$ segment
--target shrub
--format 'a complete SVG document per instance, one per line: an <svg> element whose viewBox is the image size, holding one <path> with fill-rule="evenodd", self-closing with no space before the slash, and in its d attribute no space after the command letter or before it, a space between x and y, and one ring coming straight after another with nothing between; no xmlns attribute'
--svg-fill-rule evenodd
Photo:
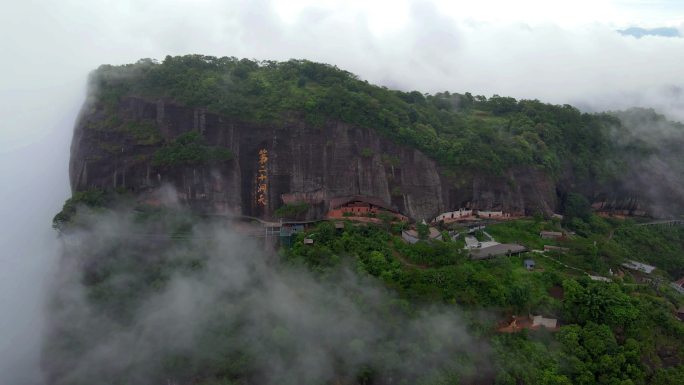
<svg viewBox="0 0 684 385"><path fill-rule="evenodd" d="M535 165L557 177L568 166L579 179L620 177L620 173L609 165L626 161L624 147L637 145L632 141L622 145L611 140L613 127L621 125L618 119L606 114L584 114L569 105L552 105L533 100L520 100L496 95L492 97L439 93L432 95L391 90L364 82L352 74L330 65L301 60L259 62L231 57L215 57L200 55L167 56L162 63L148 60L122 66L103 65L92 74L90 81L97 87L96 99L110 109L116 107L123 97L134 95L151 99L168 98L190 107L201 107L211 112L248 121L277 122L294 112L314 126L321 126L328 120L340 121L360 127L371 128L398 143L414 147L431 156L448 170L459 173L466 169L500 175L513 165ZM396 158L383 155L384 165L396 165ZM360 155L368 158L373 156L372 149L364 148ZM642 153L652 149L641 145Z"/></svg>
<svg viewBox="0 0 684 385"><path fill-rule="evenodd" d="M125 123L118 128L118 130L131 136L135 139L137 144L146 145L152 145L161 142L162 138L161 133L152 120L144 120L142 121L130 121Z"/></svg>
<svg viewBox="0 0 684 385"><path fill-rule="evenodd" d="M361 156L365 158L371 158L374 154L373 150L369 148L366 147L361 150Z"/></svg>
<svg viewBox="0 0 684 385"><path fill-rule="evenodd" d="M73 194L71 198L67 199L63 206L62 210L53 217L53 228L60 229L65 225L71 221L76 212L78 207L82 205L89 207L103 207L110 199L109 195L105 190L99 189L89 189L91 190L77 192Z"/></svg>
<svg viewBox="0 0 684 385"><path fill-rule="evenodd" d="M164 146L155 152L151 163L155 166L170 167L182 165L187 166L193 166L204 165L213 162L217 162L231 160L233 156L232 152L225 148L206 145L203 137L196 131L191 131L181 135L172 142Z"/></svg>
<svg viewBox="0 0 684 385"><path fill-rule="evenodd" d="M306 212L310 207L308 203L304 202L293 202L295 203L286 204L276 209L274 213L276 217L282 218L287 217L295 217Z"/></svg>

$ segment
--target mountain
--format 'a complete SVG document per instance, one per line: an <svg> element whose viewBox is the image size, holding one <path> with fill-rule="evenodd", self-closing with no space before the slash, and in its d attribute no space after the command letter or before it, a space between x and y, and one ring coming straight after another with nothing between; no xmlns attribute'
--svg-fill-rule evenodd
<svg viewBox="0 0 684 385"><path fill-rule="evenodd" d="M634 219L600 214L649 215L678 218L682 212L684 126L645 108L588 115L575 108L498 96L487 98L470 94L403 92L373 86L333 66L305 61L263 62L193 55L99 69L91 74L89 96L74 131L70 172L73 194L53 222L59 233L61 257L49 287L42 367L47 384L177 384L181 385L257 384L684 384L684 221ZM404 216L418 220L461 207L468 220L409 223ZM487 213L531 215L513 220L489 221ZM339 216L327 221L309 221L332 213ZM278 218L307 223L271 223ZM238 214L238 218L207 214Z"/></svg>
<svg viewBox="0 0 684 385"><path fill-rule="evenodd" d="M649 29L640 27L632 27L622 30L618 30L619 33L626 36L632 36L637 38L641 38L645 36L677 37L681 36L678 29L670 27L666 27L654 28Z"/></svg>
<svg viewBox="0 0 684 385"><path fill-rule="evenodd" d="M440 213L460 208L503 211L515 215L546 214L562 211L568 193L580 193L601 209L641 215L670 216L684 211L682 173L659 179L664 169L680 169L681 158L660 154L684 139L682 126L670 122L665 144L659 131L648 132L649 123L662 125L663 117L649 115L632 125L624 124L620 114L586 114L568 105L561 106L497 96L489 97L444 92L433 95L392 90L370 84L334 66L300 60L277 62L191 55L167 58L161 63L147 59L125 66L102 66L90 75L90 93L74 131L70 168L72 191L81 192L95 189L132 192L145 201L147 191L168 182L178 189L182 200L203 213L229 213L272 219L292 206L305 207L294 215L298 219L322 218L335 198L362 195L378 198L414 220L431 219ZM643 140L643 134L655 140Z"/></svg>

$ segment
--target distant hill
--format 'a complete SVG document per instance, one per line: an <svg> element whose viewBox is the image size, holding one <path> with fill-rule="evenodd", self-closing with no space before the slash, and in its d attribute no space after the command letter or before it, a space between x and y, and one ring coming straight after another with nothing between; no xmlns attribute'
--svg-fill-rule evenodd
<svg viewBox="0 0 684 385"><path fill-rule="evenodd" d="M623 35L636 37L637 38L641 38L645 36L677 37L682 37L679 31L677 28L669 27L652 28L650 29L638 27L632 27L622 30L618 30L619 33Z"/></svg>

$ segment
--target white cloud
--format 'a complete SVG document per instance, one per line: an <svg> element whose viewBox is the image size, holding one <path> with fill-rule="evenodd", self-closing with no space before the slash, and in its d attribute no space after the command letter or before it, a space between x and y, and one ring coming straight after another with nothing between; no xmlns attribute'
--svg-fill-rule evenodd
<svg viewBox="0 0 684 385"><path fill-rule="evenodd" d="M141 57L163 58L167 54L201 53L267 59L304 58L332 63L356 73L363 78L386 85L432 92L444 90L538 98L556 103L596 104L597 108L621 108L633 103L649 102L643 95L657 96L653 104L669 111L671 95L664 91L680 84L684 71L681 67L684 39L651 37L638 40L614 33L617 28L634 24L635 17L642 15L640 25L657 25L675 19L683 7L671 2L599 1L552 2L533 0L519 2L387 1L227 1L72 1L62 2L16 3L2 17L3 36L15 36L13 41L3 41L3 48L13 60L5 60L1 67L10 92L2 98L14 99L14 90L50 87L75 88L77 82L83 83L85 72L102 63L116 64L134 61ZM24 139L26 133L15 120L5 120L2 129ZM21 111L23 102L19 100L4 105L3 115Z"/></svg>

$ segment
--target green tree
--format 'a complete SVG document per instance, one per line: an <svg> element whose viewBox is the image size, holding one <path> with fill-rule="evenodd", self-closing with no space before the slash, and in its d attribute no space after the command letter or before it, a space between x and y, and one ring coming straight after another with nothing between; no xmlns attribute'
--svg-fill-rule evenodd
<svg viewBox="0 0 684 385"><path fill-rule="evenodd" d="M564 205L564 218L563 218L566 223L570 223L576 218L586 222L589 220L591 213L591 208L590 204L586 198L582 194L571 192L567 194Z"/></svg>
<svg viewBox="0 0 684 385"><path fill-rule="evenodd" d="M367 265L367 269L370 274L378 276L386 268L387 264L387 260L381 252L377 251L372 251L369 256L368 264Z"/></svg>
<svg viewBox="0 0 684 385"><path fill-rule="evenodd" d="M428 239L429 233L429 226L426 224L421 222L416 225L416 227L419 239L424 240Z"/></svg>

